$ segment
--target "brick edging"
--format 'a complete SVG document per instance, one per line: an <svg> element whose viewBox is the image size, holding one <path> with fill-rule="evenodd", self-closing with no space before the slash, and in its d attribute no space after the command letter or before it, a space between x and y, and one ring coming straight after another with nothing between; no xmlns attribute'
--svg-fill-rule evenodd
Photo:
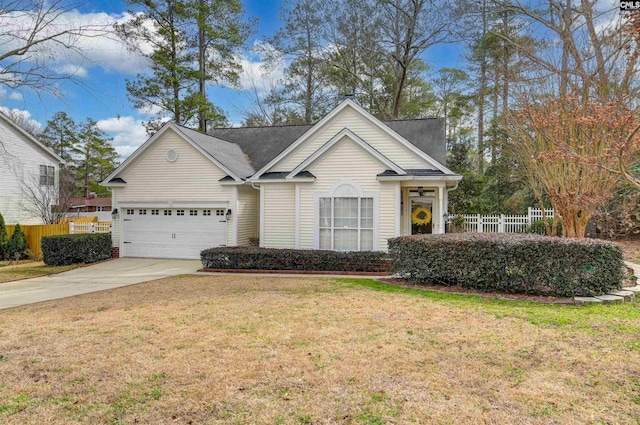
<svg viewBox="0 0 640 425"><path fill-rule="evenodd" d="M229 273L269 274L298 274L321 275L337 275L360 276L370 276L381 277L388 276L388 272L365 272L343 271L328 271L306 270L272 270L250 269L216 269L204 268L197 271L200 272Z"/></svg>

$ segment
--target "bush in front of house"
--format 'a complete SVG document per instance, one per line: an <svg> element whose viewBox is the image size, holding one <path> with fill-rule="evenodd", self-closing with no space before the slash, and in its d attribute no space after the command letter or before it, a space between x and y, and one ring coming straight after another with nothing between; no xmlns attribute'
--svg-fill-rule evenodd
<svg viewBox="0 0 640 425"><path fill-rule="evenodd" d="M81 263L93 263L111 258L112 254L112 242L110 233L97 233L95 234L83 234L63 235L47 236L42 238L41 245L44 263L51 266L57 266Z"/></svg>
<svg viewBox="0 0 640 425"><path fill-rule="evenodd" d="M546 235L546 228L544 220L540 219L541 220L536 220L532 222L530 226L527 228L526 233L542 235ZM556 229L556 236L562 236L562 222L558 221ZM550 218L546 218L547 222L550 227L553 226L554 219Z"/></svg>
<svg viewBox="0 0 640 425"><path fill-rule="evenodd" d="M201 252L201 259L204 268L213 269L291 270L306 271L332 271L355 272L387 272L389 264L387 253L375 251L346 252L323 250L305 250L244 247L220 247L205 250Z"/></svg>
<svg viewBox="0 0 640 425"><path fill-rule="evenodd" d="M419 284L441 284L449 286L457 285L478 290L570 297L575 296L594 296L608 293L621 287L624 271L624 263L621 249L615 243L590 239L558 238L527 234L461 233L455 234L401 237L389 240L389 249L393 270L411 282Z"/></svg>
<svg viewBox="0 0 640 425"><path fill-rule="evenodd" d="M7 242L6 247L6 253L7 257L11 260L21 260L29 258L30 251L27 242L26 236L22 230L19 224L16 224L14 231L12 235Z"/></svg>

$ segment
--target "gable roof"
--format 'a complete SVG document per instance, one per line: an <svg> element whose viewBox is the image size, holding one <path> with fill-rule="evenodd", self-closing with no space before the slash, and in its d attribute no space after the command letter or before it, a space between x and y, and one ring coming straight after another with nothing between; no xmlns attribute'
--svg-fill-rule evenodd
<svg viewBox="0 0 640 425"><path fill-rule="evenodd" d="M342 141L346 137L358 145L385 165L389 167L397 173L404 173L403 169L386 157L350 130L348 128L344 128L334 136L319 149L301 163L292 171L288 175L289 178L293 177L298 173L304 170L321 157L334 146Z"/></svg>
<svg viewBox="0 0 640 425"><path fill-rule="evenodd" d="M239 145L249 157L254 168L260 170L315 125L290 125L288 126L219 128L208 130L208 134L217 138ZM444 131L444 119L438 118L425 118L421 119L386 121L381 121L386 125L401 136L441 164L446 166L446 151Z"/></svg>
<svg viewBox="0 0 640 425"><path fill-rule="evenodd" d="M265 172L266 172L311 137L315 134L335 117L347 108L351 108L367 121L385 133L399 144L404 146L417 156L421 158L434 167L448 174L455 174L443 164L433 158L428 154L420 149L372 115L357 103L349 99L346 99L320 120L310 129L269 162L256 173L252 178L258 178Z"/></svg>
<svg viewBox="0 0 640 425"><path fill-rule="evenodd" d="M56 154L51 149L40 142L36 138L16 124L12 119L7 116L2 112L0 112L0 119L6 123L20 134L23 136L37 148L47 154L60 163L64 164L65 160Z"/></svg>
<svg viewBox="0 0 640 425"><path fill-rule="evenodd" d="M233 173L237 176L243 179L249 177L255 173L254 169L250 164L244 152L238 144L233 143L181 126L177 126L183 133L210 155L226 166Z"/></svg>
<svg viewBox="0 0 640 425"><path fill-rule="evenodd" d="M255 172L242 151L239 146L198 132L178 125L172 122L166 122L163 127L144 143L117 168L108 176L103 180L102 185L108 186L112 183L119 184L123 184L124 180L115 177L127 168L163 134L169 129L173 130L188 143L230 176L237 181L241 181L250 176Z"/></svg>

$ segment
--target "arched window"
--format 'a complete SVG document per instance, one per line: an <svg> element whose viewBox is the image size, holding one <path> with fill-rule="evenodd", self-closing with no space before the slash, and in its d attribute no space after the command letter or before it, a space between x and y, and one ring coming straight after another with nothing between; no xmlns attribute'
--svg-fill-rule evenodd
<svg viewBox="0 0 640 425"><path fill-rule="evenodd" d="M318 216L319 248L346 251L362 251L374 249L375 222L374 205L374 194L364 194L357 182L347 181L342 181L335 184L327 194L320 195L318 199Z"/></svg>

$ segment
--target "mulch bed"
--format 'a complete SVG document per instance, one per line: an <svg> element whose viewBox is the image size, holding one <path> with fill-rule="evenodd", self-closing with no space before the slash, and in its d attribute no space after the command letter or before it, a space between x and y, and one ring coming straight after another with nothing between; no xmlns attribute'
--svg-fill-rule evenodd
<svg viewBox="0 0 640 425"><path fill-rule="evenodd" d="M213 269L205 268L197 271L201 272L234 273L266 274L297 274L320 275L338 275L361 276L366 276L381 277L388 276L388 272L364 272L342 271L318 271L296 270L271 270L249 269Z"/></svg>

